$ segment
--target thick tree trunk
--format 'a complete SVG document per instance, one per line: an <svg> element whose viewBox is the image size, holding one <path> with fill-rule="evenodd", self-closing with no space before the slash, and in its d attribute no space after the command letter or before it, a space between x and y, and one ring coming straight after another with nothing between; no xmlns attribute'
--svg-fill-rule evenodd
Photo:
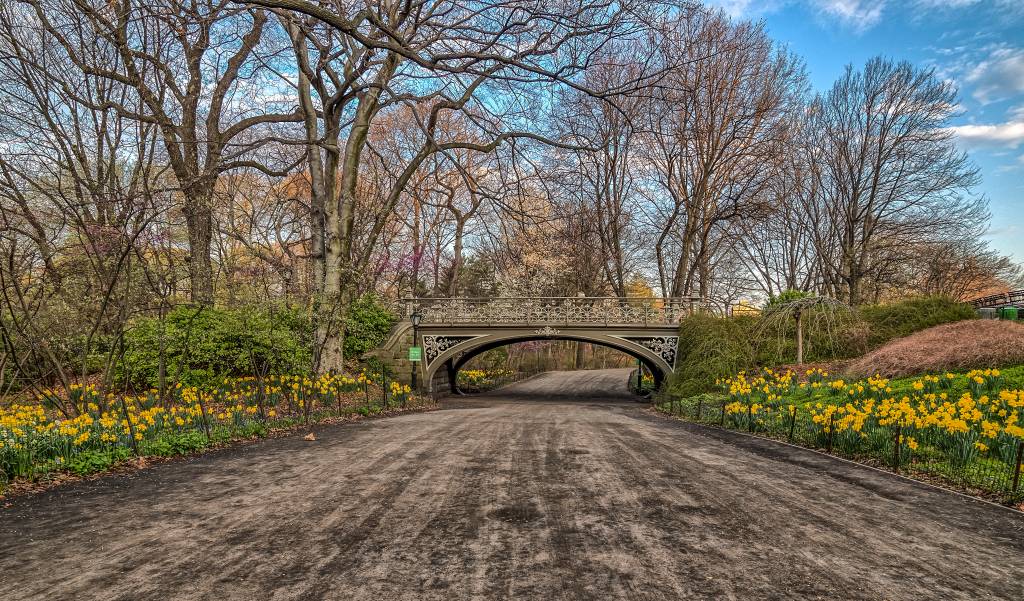
<svg viewBox="0 0 1024 601"><path fill-rule="evenodd" d="M210 306L214 305L214 294L213 267L211 255L212 248L213 218L208 194L201 197L188 198L185 210L186 226L189 244L189 273L191 288L191 298L192 302L199 305Z"/></svg>
<svg viewBox="0 0 1024 601"><path fill-rule="evenodd" d="M457 297L459 293L462 266L463 262L463 242L465 226L464 222L460 220L456 224L453 254L453 260L449 276L448 289L447 293L449 297Z"/></svg>
<svg viewBox="0 0 1024 601"><path fill-rule="evenodd" d="M355 226L355 212L361 154L365 148L371 122L378 109L381 91L393 75L399 61L397 55L391 54L382 66L375 83L360 99L348 134L339 168L326 172L327 177L334 177L340 170L340 181L338 186L339 202L326 202L325 207L325 255L324 280L320 303L325 312L319 324L317 337L322 343L319 367L321 371L341 371L344 363L343 345L346 313L356 290L356 277L361 265L354 264L352 256L352 244Z"/></svg>

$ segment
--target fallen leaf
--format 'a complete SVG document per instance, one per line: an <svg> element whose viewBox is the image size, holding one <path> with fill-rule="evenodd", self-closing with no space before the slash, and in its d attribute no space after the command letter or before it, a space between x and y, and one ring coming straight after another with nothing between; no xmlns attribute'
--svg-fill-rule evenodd
<svg viewBox="0 0 1024 601"><path fill-rule="evenodd" d="M304 440L309 441L315 441L316 439L315 435L312 433L308 433L304 438Z"/></svg>

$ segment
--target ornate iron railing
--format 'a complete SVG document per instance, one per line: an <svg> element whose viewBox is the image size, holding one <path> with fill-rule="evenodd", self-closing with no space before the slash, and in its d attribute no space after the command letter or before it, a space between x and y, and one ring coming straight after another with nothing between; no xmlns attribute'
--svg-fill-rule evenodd
<svg viewBox="0 0 1024 601"><path fill-rule="evenodd" d="M664 298L576 297L496 297L492 298L416 298L404 299L406 317L418 312L422 325L441 324L455 325L462 324L512 325L520 324L526 326L551 324L570 325L626 325L631 326L675 324L703 303L699 297Z"/></svg>
<svg viewBox="0 0 1024 601"><path fill-rule="evenodd" d="M1017 290L1004 293L996 294L976 299L969 301L974 308L993 308L1013 305L1024 306L1024 290Z"/></svg>

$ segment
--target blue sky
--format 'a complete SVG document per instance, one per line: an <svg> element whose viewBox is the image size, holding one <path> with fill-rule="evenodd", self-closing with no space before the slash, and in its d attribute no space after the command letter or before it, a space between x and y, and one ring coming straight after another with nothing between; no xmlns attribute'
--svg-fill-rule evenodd
<svg viewBox="0 0 1024 601"><path fill-rule="evenodd" d="M959 89L961 114L954 123L959 143L980 167L983 180L978 190L988 198L993 219L991 229L987 234L994 247L1024 263L1024 0L713 0L707 3L719 6L734 17L763 20L771 36L804 58L812 84L817 91L828 88L848 63L860 68L871 56L881 55L935 68L939 76L954 81Z"/></svg>

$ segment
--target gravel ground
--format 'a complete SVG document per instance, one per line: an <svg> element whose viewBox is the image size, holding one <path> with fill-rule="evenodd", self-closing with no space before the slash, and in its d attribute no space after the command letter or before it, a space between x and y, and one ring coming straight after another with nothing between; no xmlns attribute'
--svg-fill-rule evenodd
<svg viewBox="0 0 1024 601"><path fill-rule="evenodd" d="M657 417L625 392L626 370L550 373L486 395L446 401L443 410L316 429L315 443L296 437L261 441L121 476L61 487L39 495L17 498L0 511L0 599L168 599L410 599L1024 599L1024 517L1020 514L810 452L734 433L714 431Z"/></svg>

